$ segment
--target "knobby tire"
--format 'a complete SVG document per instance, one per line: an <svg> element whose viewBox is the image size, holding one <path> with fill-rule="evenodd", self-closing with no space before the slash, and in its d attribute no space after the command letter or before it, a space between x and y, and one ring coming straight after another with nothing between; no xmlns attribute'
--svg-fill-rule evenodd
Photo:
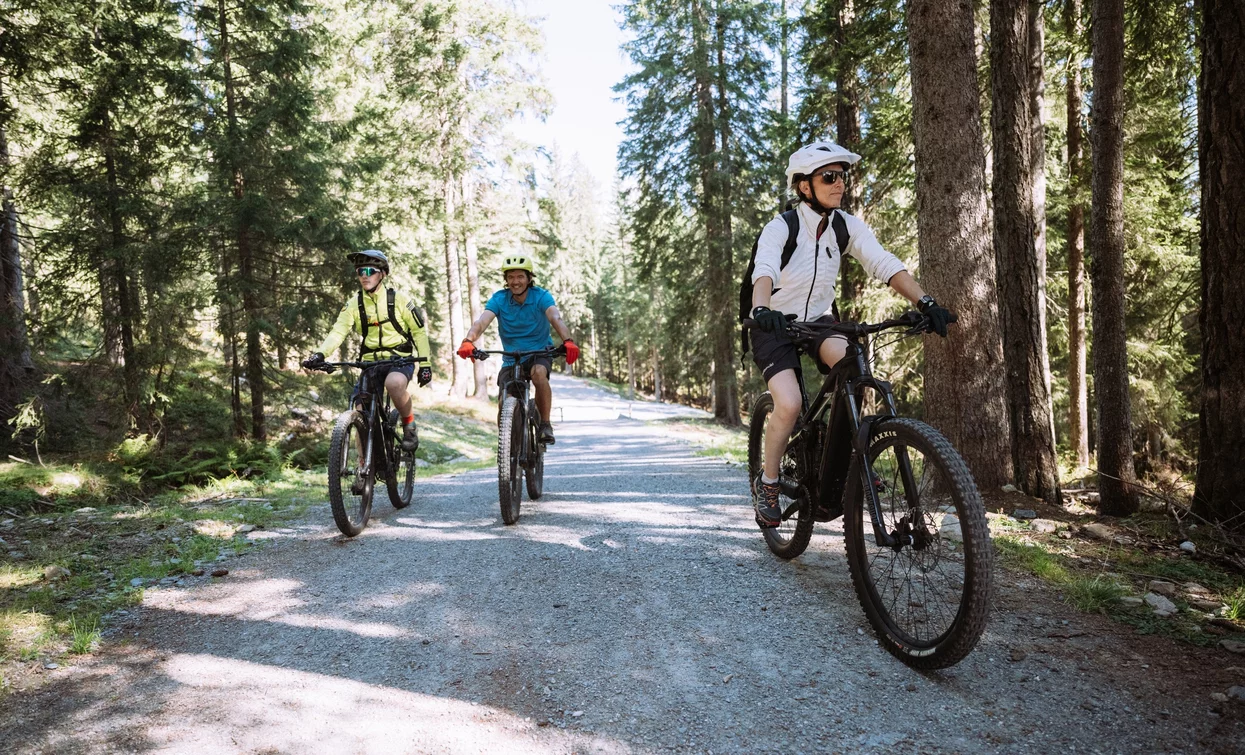
<svg viewBox="0 0 1245 755"><path fill-rule="evenodd" d="M814 527L814 506L807 496L797 502L781 494L780 505L785 511L794 503L798 507L778 528L762 528L763 536L771 552L783 559L792 559L802 554L809 545ZM757 494L755 488L759 483L763 468L764 450L764 434L766 423L775 406L770 392L764 392L754 403L750 421L748 451L749 478L754 500ZM795 460L789 454L784 456L780 466L780 475L793 479L797 471Z"/></svg>
<svg viewBox="0 0 1245 755"><path fill-rule="evenodd" d="M335 522L342 533L350 537L356 536L365 528L370 517L374 485L375 464L370 479L365 483L362 495L356 495L351 492L351 487L359 461L358 439L363 438L366 443L366 430L361 412L351 410L339 415L332 432L329 451L328 482L330 504Z"/></svg>
<svg viewBox="0 0 1245 755"><path fill-rule="evenodd" d="M525 430L522 415L517 398L513 396L505 396L499 418L497 459L500 511L504 523L508 525L514 524L519 520L522 495L522 470L518 462L519 451L522 441L522 434Z"/></svg>
<svg viewBox="0 0 1245 755"><path fill-rule="evenodd" d="M402 448L400 428L395 428L391 441L392 445L393 457L396 461L396 469L391 469L386 478L387 493L390 501L395 509L403 509L410 505L413 499L413 488L416 475L416 464L414 452L407 452Z"/></svg>
<svg viewBox="0 0 1245 755"><path fill-rule="evenodd" d="M944 668L959 662L971 652L986 627L991 600L993 556L983 503L968 466L945 437L923 422L905 418L884 420L872 428L868 451L888 533L903 516L929 532L924 549L906 546L899 551L877 545L862 484L860 458L853 458L845 494L845 532L848 567L861 605L882 646L906 664L921 670ZM908 503L907 486L899 473L888 473L888 461L902 456L909 458L920 503L918 517Z"/></svg>
<svg viewBox="0 0 1245 755"><path fill-rule="evenodd" d="M529 421L527 425L530 442L530 447L534 460L525 471L525 479L528 498L533 501L540 499L543 493L543 462L544 446L539 443L539 412L534 399L528 403L528 413Z"/></svg>

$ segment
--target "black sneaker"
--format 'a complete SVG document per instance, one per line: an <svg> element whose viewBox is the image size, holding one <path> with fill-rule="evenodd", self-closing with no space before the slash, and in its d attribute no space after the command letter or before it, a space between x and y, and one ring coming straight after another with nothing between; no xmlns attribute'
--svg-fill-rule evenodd
<svg viewBox="0 0 1245 755"><path fill-rule="evenodd" d="M416 424L413 420L403 427L403 437L401 442L401 446L404 451L408 453L412 453L418 448L419 442Z"/></svg>
<svg viewBox="0 0 1245 755"><path fill-rule="evenodd" d="M545 422L540 425L539 442L546 445L555 445L555 440L551 424L550 422Z"/></svg>
<svg viewBox="0 0 1245 755"><path fill-rule="evenodd" d="M780 526L782 519L782 512L779 502L779 498L781 490L779 483L765 483L757 479L754 496L755 518L758 525L763 528L774 528Z"/></svg>

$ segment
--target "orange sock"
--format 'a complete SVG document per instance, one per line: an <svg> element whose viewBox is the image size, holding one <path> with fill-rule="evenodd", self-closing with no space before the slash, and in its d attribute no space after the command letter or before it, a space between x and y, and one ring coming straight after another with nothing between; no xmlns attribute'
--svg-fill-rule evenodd
<svg viewBox="0 0 1245 755"><path fill-rule="evenodd" d="M403 425L409 424L413 422L414 418L413 414L402 418Z"/></svg>

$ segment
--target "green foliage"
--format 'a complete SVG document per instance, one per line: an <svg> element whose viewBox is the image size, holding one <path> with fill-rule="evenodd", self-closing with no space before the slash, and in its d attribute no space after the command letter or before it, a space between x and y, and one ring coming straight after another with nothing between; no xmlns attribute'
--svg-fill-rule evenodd
<svg viewBox="0 0 1245 755"><path fill-rule="evenodd" d="M97 617L91 617L89 621L83 620L80 624L76 616L70 619L72 639L70 649L71 653L79 655L90 653L97 647L101 636Z"/></svg>
<svg viewBox="0 0 1245 755"><path fill-rule="evenodd" d="M1115 605L1119 598L1126 595L1128 591L1114 580L1101 575L1085 576L1078 575L1070 579L1063 587L1067 601L1082 611L1093 612L1101 611Z"/></svg>

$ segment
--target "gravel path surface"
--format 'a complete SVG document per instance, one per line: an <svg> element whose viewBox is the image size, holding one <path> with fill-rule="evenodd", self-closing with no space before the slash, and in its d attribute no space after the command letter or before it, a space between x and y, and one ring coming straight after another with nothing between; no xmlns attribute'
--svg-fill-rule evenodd
<svg viewBox="0 0 1245 755"><path fill-rule="evenodd" d="M769 554L750 517L744 470L707 457L644 420L690 410L621 401L581 382L557 376L558 442L546 458L546 495L509 528L499 520L495 471L418 481L417 504L400 513L381 502L371 526L354 541L337 538L325 505L306 525L252 535L275 539L274 546L229 562L230 576L184 588L154 590L109 649L65 673L0 716L0 749L20 752L169 751L188 752L763 752L1234 751L1245 739L1238 707L1214 711L1209 695L1243 670L1224 669L1237 658L1125 633L1127 628L1067 610L1041 589L1000 572L994 618L976 652L949 672L913 673L877 647L851 589L838 526L820 525L809 552L793 563Z"/></svg>

